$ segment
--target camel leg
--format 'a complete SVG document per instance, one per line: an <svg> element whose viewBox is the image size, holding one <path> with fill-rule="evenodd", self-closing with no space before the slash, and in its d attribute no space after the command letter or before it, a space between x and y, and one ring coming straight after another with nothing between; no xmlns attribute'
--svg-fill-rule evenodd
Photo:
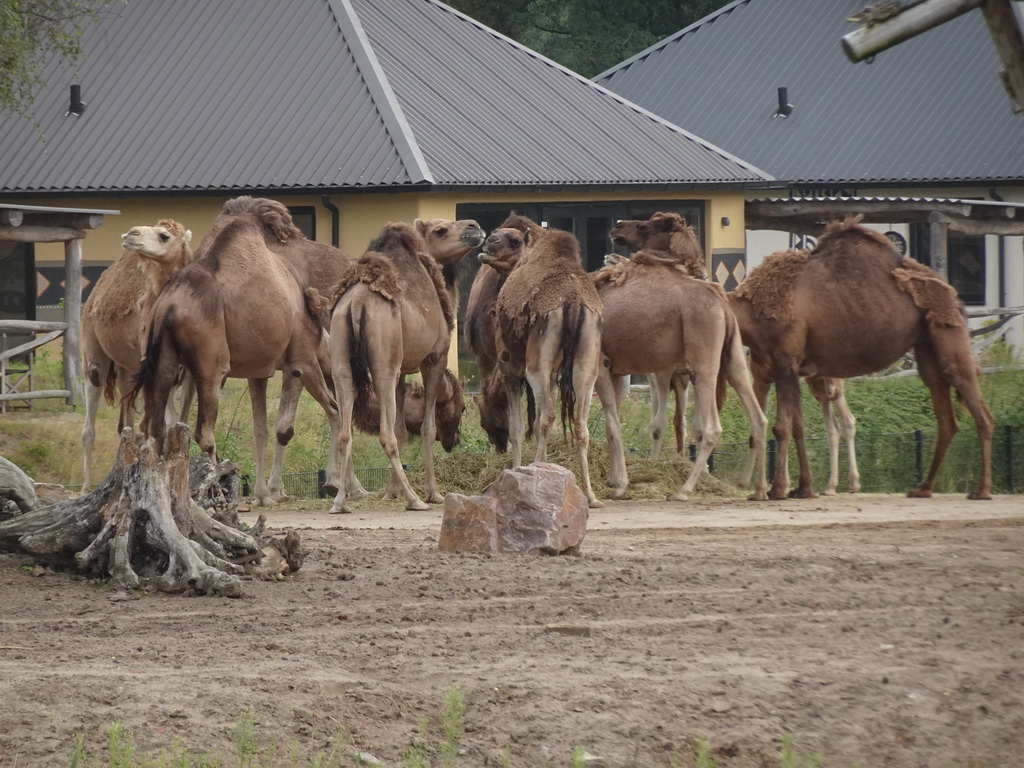
<svg viewBox="0 0 1024 768"><path fill-rule="evenodd" d="M652 441L651 459L657 460L659 456L668 422L667 414L669 399L669 393L672 387L672 380L674 368L653 373L649 378L651 385L651 391L652 413L649 427Z"/></svg>
<svg viewBox="0 0 1024 768"><path fill-rule="evenodd" d="M609 456L609 470L608 483L613 489L610 495L611 499L624 500L632 498L627 491L628 478L624 454L624 449L619 402L615 395L618 381L625 377L612 377L605 359L597 377L596 385L598 396L603 405L605 417Z"/></svg>
<svg viewBox="0 0 1024 768"><path fill-rule="evenodd" d="M760 469L753 493L747 500L763 501L767 499L766 454L767 421L757 391L752 383L749 369L746 363L740 334L734 333L731 341L732 346L726 363L725 375L727 380L739 396L751 426L750 448L748 460L756 460ZM753 474L753 466L751 466L744 487L748 486ZM767 394L767 387L764 387L764 398Z"/></svg>
<svg viewBox="0 0 1024 768"><path fill-rule="evenodd" d="M284 375L282 379L282 386L278 411L274 429L275 439L274 457L267 489L272 503L278 503L288 498L283 486L283 465L286 446L294 435L294 424L302 388L301 380L297 377Z"/></svg>
<svg viewBox="0 0 1024 768"><path fill-rule="evenodd" d="M555 417L556 379L563 322L563 311L557 310L549 313L543 324L538 324L531 333L527 350L526 376L528 384L533 391L537 402L537 444L535 461L542 462L547 461L547 442Z"/></svg>
<svg viewBox="0 0 1024 768"><path fill-rule="evenodd" d="M707 461L722 431L716 400L717 364L704 371L695 371L693 376L694 388L695 409L700 415L701 431L696 460L687 479L678 492L668 497L670 501L686 501L695 487L701 474L707 466Z"/></svg>
<svg viewBox="0 0 1024 768"><path fill-rule="evenodd" d="M435 410L438 392L445 370L447 352L437 354L437 359L429 360L429 365L421 368L424 390L424 412L421 433L423 448L425 479L424 495L426 503L444 503L444 498L437 488L434 461L434 450L436 435L436 417ZM404 429L404 413L402 419Z"/></svg>
<svg viewBox="0 0 1024 768"><path fill-rule="evenodd" d="M86 377L85 388L85 420L82 433L83 451L83 477L82 494L89 489L91 456L95 440L95 423L103 391L103 383L101 377L98 385L94 385L91 380L91 370L90 377Z"/></svg>
<svg viewBox="0 0 1024 768"><path fill-rule="evenodd" d="M351 461L351 448L345 464L339 464L339 441L342 430L341 416L338 404L333 394L328 388L326 379L319 365L303 365L285 369L285 375L299 379L301 385L297 392L301 394L301 387L305 387L327 415L330 432L325 488L339 488L347 483L342 479L341 467L348 468Z"/></svg>
<svg viewBox="0 0 1024 768"><path fill-rule="evenodd" d="M188 371L183 371L178 388L180 396L180 405L178 409L177 421L187 424L190 413L195 396L196 390L194 381Z"/></svg>
<svg viewBox="0 0 1024 768"><path fill-rule="evenodd" d="M266 401L268 378L255 378L247 380L253 415L253 430L255 453L255 475L254 502L256 506L265 506L272 503L265 475L266 447L268 436L268 423Z"/></svg>
<svg viewBox="0 0 1024 768"><path fill-rule="evenodd" d="M431 508L419 498L412 488L402 466L400 449L395 429L397 409L397 401L395 387L384 386L378 392L381 414L379 440L388 458L392 471L392 477L399 483L406 500L406 510L427 510ZM396 378L383 371L374 370L372 376L375 381L391 381Z"/></svg>
<svg viewBox="0 0 1024 768"><path fill-rule="evenodd" d="M672 378L671 382L676 398L676 409L673 421L676 437L676 452L681 454L684 450L686 443L686 416L689 387L689 375L677 373Z"/></svg>
<svg viewBox="0 0 1024 768"><path fill-rule="evenodd" d="M799 402L799 382L797 382L797 407L792 413L792 434L796 447L799 465L799 475L798 486L790 492L789 497L794 498L817 498L817 494L813 490L809 460L806 449L805 432L802 409Z"/></svg>
<svg viewBox="0 0 1024 768"><path fill-rule="evenodd" d="M508 402L508 422L509 444L513 468L521 466L522 446L525 429L523 423L521 409L522 387L521 379L510 373L503 376Z"/></svg>
<svg viewBox="0 0 1024 768"><path fill-rule="evenodd" d="M829 478L827 486L822 495L830 496L836 494L839 477L839 428L832 408L828 393L828 382L820 376L812 376L805 380L809 390L819 404L826 429L829 451Z"/></svg>
<svg viewBox="0 0 1024 768"><path fill-rule="evenodd" d="M845 396L843 380L836 380L836 396L833 402L833 406L842 423L847 442L848 458L849 493L858 493L860 489L859 471L856 458L856 419L850 409Z"/></svg>
<svg viewBox="0 0 1024 768"><path fill-rule="evenodd" d="M788 457L789 442L794 430L794 421L800 409L800 381L797 372L790 370L776 373L775 380L777 399L776 407L777 413L773 430L777 443L777 455L775 476L768 494L769 499L778 500L789 498L789 480Z"/></svg>
<svg viewBox="0 0 1024 768"><path fill-rule="evenodd" d="M572 385L576 402L576 407L573 417L574 434L580 457L582 491L587 498L590 508L601 508L605 506L594 494L591 483L589 463L589 445L590 441L588 419L595 384L601 368L600 331L597 317L590 312L586 311L581 332L580 346L573 364L572 375Z"/></svg>
<svg viewBox="0 0 1024 768"><path fill-rule="evenodd" d="M755 370L753 377L752 390L762 415L766 413L767 402L772 380L760 374ZM758 451L755 445L754 435L752 433L748 441L748 451L742 475L740 481L740 486L744 488L750 488L758 455ZM735 389L737 384L731 382ZM763 461L762 468L766 471Z"/></svg>

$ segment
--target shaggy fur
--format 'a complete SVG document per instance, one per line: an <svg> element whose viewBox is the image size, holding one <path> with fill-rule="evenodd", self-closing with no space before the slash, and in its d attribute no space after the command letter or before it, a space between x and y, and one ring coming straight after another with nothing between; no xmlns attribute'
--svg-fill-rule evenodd
<svg viewBox="0 0 1024 768"><path fill-rule="evenodd" d="M966 325L963 302L959 299L956 290L931 269L910 258L904 258L901 267L891 272L899 288L910 295L916 306L925 311L927 322L935 326L954 327L961 327Z"/></svg>
<svg viewBox="0 0 1024 768"><path fill-rule="evenodd" d="M783 322L793 316L792 291L796 281L811 253L806 250L787 250L773 253L765 258L761 264L751 271L735 292L736 296L750 301L759 316Z"/></svg>
<svg viewBox="0 0 1024 768"><path fill-rule="evenodd" d="M613 242L627 247L634 251L662 252L670 259L679 264L687 275L699 279L706 279L705 262L705 255L693 229L687 225L685 218L674 212L657 212L649 220L625 220L618 223L609 233Z"/></svg>

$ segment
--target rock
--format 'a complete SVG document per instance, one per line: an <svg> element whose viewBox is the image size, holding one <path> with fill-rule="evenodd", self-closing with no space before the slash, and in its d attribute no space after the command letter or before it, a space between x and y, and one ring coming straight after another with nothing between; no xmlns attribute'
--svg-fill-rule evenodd
<svg viewBox="0 0 1024 768"><path fill-rule="evenodd" d="M356 756L356 764L359 766L366 766L369 768L383 768L384 763L371 753L363 751L365 752L359 752Z"/></svg>
<svg viewBox="0 0 1024 768"><path fill-rule="evenodd" d="M547 463L536 463L504 471L481 497L450 494L446 497L438 548L445 551L514 552L556 554L576 554L584 538L588 517L588 501L578 487L572 472L558 465Z"/></svg>

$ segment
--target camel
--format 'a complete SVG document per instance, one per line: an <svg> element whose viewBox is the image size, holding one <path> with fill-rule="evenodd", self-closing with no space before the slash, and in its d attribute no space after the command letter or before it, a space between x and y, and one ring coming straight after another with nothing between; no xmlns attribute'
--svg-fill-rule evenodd
<svg viewBox="0 0 1024 768"><path fill-rule="evenodd" d="M142 430L154 438L157 452L164 453L166 426L157 414L162 413L179 365L184 366L195 382L198 404L195 438L203 452L216 456L214 429L218 413L220 388L227 377L248 379L253 402L257 479L257 503L266 503L269 496L264 475L266 440L266 381L279 369L285 373L281 411L285 410L285 391L297 381L308 389L327 415L331 431L331 449L328 460L327 484L336 487L344 485L335 457L339 424L338 410L324 377L323 368L329 369L325 333L316 311L319 294L305 283L302 266L272 251L267 240L276 240L280 246L289 238L287 210L273 201L260 201L239 211L226 205L197 249L195 260L174 274L156 300L144 358L131 396L144 394L145 409Z"/></svg>
<svg viewBox="0 0 1024 768"><path fill-rule="evenodd" d="M774 429L778 444L778 462L769 498L814 497L804 444L799 382L801 376L842 379L883 370L913 348L919 374L929 390L938 425L935 451L926 477L908 496L930 498L939 467L958 427L949 388L953 388L974 419L981 447L981 476L971 499L991 499L991 463L993 418L980 392L978 366L972 355L963 306L953 289L932 270L898 254L885 237L859 224L860 217L830 223L811 253L791 252L776 257L790 266L774 271L774 280L752 281L753 273L729 298L752 358L767 371L777 391L777 419ZM795 439L800 466L798 487L790 495L787 452L790 438Z"/></svg>
<svg viewBox="0 0 1024 768"><path fill-rule="evenodd" d="M721 286L686 275L676 261L640 250L624 265L602 269L595 280L604 309L605 326L602 341L603 363L596 387L605 409L610 459L609 484L613 486L612 498L628 499L626 469L616 380L629 374L656 371L667 400L667 379L671 373L684 369L695 384L695 422L698 426L698 453L689 476L670 500L686 500L693 490L722 431L719 413L725 380L736 390L751 424L753 450L759 458L760 470L751 500L765 500L767 486L765 456L767 421L752 387L737 323Z"/></svg>
<svg viewBox="0 0 1024 768"><path fill-rule="evenodd" d="M485 242L485 250L480 254L481 265L473 282L468 300L464 328L466 344L474 356L480 381L481 394L474 398L480 412L481 425L496 453L505 453L508 449L508 398L501 372L498 367L498 341L500 333L494 309L498 294L508 275L517 263L522 251L522 239L511 233L508 240L493 232ZM499 228L520 228L524 235L531 222L513 213ZM532 438L535 405L531 390L527 387L527 410L528 414L527 439Z"/></svg>
<svg viewBox="0 0 1024 768"><path fill-rule="evenodd" d="M462 384L452 371L446 370L439 386L435 409L436 439L447 453L451 453L460 443L461 418L465 408ZM395 410L403 412L403 419L396 420L396 432L401 447L404 436L400 428L405 432L421 436L424 417L425 394L422 384L417 381L411 381L398 388L398 404ZM371 393L367 409L355 410L353 416L355 427L368 434L380 434L380 404L375 394Z"/></svg>
<svg viewBox="0 0 1024 768"><path fill-rule="evenodd" d="M537 445L535 461L546 461L548 436L555 417L554 402L556 388L561 398L561 418L564 427L569 420L581 463L581 489L593 509L605 506L595 496L590 482L588 414L600 363L601 327L601 303L592 281L582 267L579 242L570 232L543 229L524 217L518 217L520 226L497 229L499 242L488 240L485 251L487 264L514 252L519 261L501 288L494 306L500 332L499 363L509 402L509 429L513 468L520 465L524 427L520 412L521 383L524 377L534 394L537 410L536 425Z"/></svg>
<svg viewBox="0 0 1024 768"><path fill-rule="evenodd" d="M418 219L412 224L388 223L335 290L330 332L332 369L341 416L340 453L343 464L351 461L353 412L365 408L372 390L380 404L380 440L393 471L386 496L400 492L405 496L407 510L422 510L443 500L436 483L433 454L436 431L435 406L444 373L457 303L454 286L456 265L468 252L482 243L485 235L475 221L435 219L425 222ZM424 386L422 436L424 445L425 501L420 499L411 487L402 465L397 431L397 388L402 376L419 371ZM339 488L330 512L350 512L345 488Z"/></svg>
<svg viewBox="0 0 1024 768"><path fill-rule="evenodd" d="M190 262L194 258L189 243L193 234L176 221L163 219L154 226L146 225L135 226L122 235L123 250L120 258L104 271L83 308L81 336L85 371L86 410L82 438L84 451L82 492L89 489L91 456L95 440L95 421L101 395L113 405L115 390L123 396L131 390L131 379L138 370L144 346L148 318L157 295L173 273ZM118 432L135 424L135 409L122 398L119 411ZM189 403L187 397L182 410L187 410Z"/></svg>
<svg viewBox="0 0 1024 768"><path fill-rule="evenodd" d="M676 213L657 212L646 220L621 220L612 229L608 235L615 244L628 247L633 251L642 251L675 261L685 275L702 280L706 279L705 256L696 234L683 217ZM668 393L671 388L676 397L675 426L677 452L682 452L686 441L685 411L687 407L689 378L685 369L661 372L647 372L650 389L652 412L650 426L652 445L652 458L657 459L660 454L663 437L667 429ZM612 266L624 264L626 259L606 257L606 264ZM618 389L619 405L628 380L623 378Z"/></svg>

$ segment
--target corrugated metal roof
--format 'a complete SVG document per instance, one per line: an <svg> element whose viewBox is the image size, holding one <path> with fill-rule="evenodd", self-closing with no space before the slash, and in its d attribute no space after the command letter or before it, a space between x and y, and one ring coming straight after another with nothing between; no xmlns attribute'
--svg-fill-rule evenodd
<svg viewBox="0 0 1024 768"><path fill-rule="evenodd" d="M763 186L768 177L749 165L433 0L173 0L134 0L110 5L104 20L83 35L86 57L72 68L55 62L44 71L48 87L36 97L35 121L0 114L0 193L330 189L426 186L679 185ZM66 116L69 83L80 81L87 108L81 117Z"/></svg>
<svg viewBox="0 0 1024 768"><path fill-rule="evenodd" d="M845 20L866 5L865 0L739 0L596 77L595 81L744 158L778 178L798 183L843 184L936 182L988 182L1024 179L1024 118L1014 112L998 76L1001 64L980 12L970 12L878 54L871 63L851 64L840 48L840 38L857 27ZM787 118L775 117L778 87L786 87L793 112Z"/></svg>

